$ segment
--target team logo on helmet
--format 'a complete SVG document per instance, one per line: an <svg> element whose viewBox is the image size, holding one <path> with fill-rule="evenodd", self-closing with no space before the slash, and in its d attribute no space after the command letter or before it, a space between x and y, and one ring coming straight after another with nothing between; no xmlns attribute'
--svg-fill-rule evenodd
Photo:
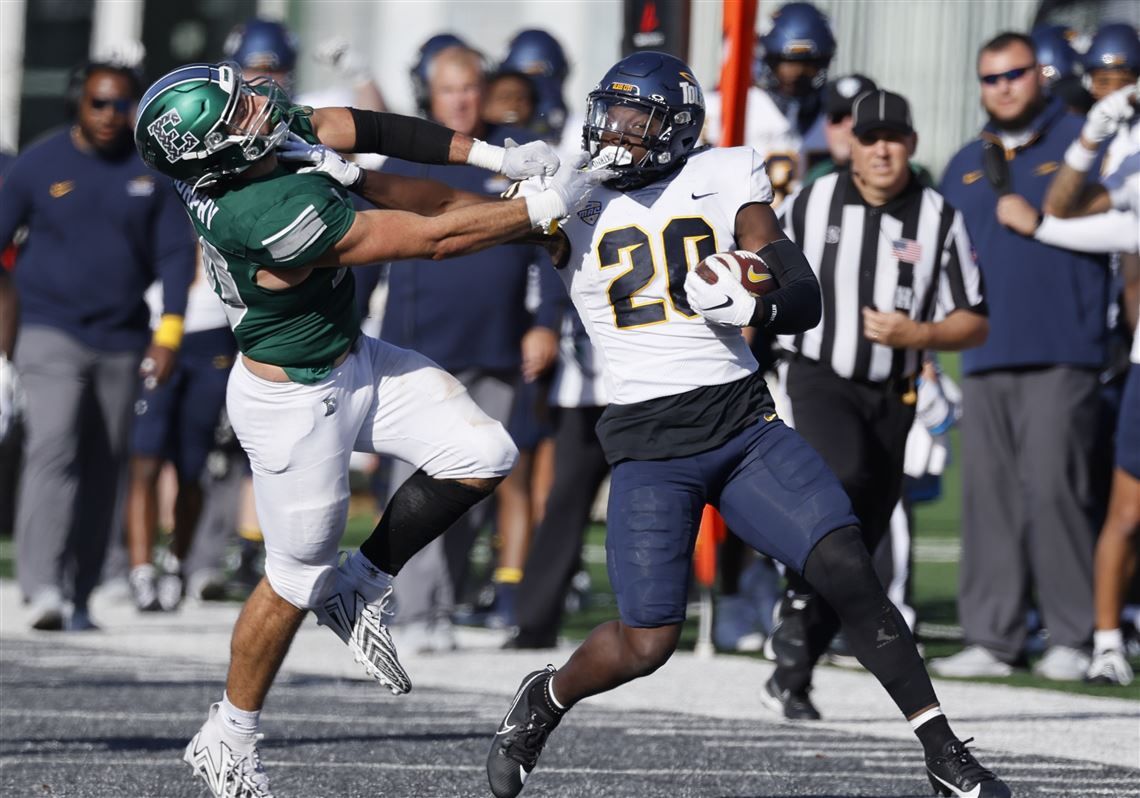
<svg viewBox="0 0 1140 798"><path fill-rule="evenodd" d="M180 134L176 126L181 123L182 119L177 109L172 108L157 118L147 126L148 133L153 136L159 145L171 161L177 161L186 153L193 150L201 141L189 131Z"/></svg>

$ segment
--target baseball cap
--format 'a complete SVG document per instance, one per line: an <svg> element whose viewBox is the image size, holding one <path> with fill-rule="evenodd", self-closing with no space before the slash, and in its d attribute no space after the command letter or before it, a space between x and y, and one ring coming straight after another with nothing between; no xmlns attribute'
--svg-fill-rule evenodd
<svg viewBox="0 0 1140 798"><path fill-rule="evenodd" d="M884 90L875 90L858 96L853 104L853 131L856 136L861 136L875 129L889 129L908 135L914 133L909 106L906 100L900 95Z"/></svg>
<svg viewBox="0 0 1140 798"><path fill-rule="evenodd" d="M829 82L826 88L825 111L828 117L833 119L846 116L851 114L854 100L860 95L878 88L874 81L860 73L843 76Z"/></svg>

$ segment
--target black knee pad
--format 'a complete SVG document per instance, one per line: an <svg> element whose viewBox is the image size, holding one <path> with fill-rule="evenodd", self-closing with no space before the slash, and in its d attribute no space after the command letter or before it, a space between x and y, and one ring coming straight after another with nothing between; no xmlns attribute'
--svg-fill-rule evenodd
<svg viewBox="0 0 1140 798"><path fill-rule="evenodd" d="M908 716L938 701L909 630L901 615L888 598L874 570L870 554L857 527L849 526L832 532L816 545L805 564L804 576L838 615L850 646L862 664L878 678L904 714Z"/></svg>
<svg viewBox="0 0 1140 798"><path fill-rule="evenodd" d="M873 563L859 527L847 526L830 533L817 543L808 557L803 570L803 578L834 607L838 609L849 600L864 604L871 599L874 593L884 593L874 571ZM879 587L877 591L867 590L868 579Z"/></svg>
<svg viewBox="0 0 1140 798"><path fill-rule="evenodd" d="M453 480L437 480L421 471L417 471L400 486L392 497L372 535L361 546L361 552L377 567L390 574L396 574L410 558L443 533L469 509L492 492L498 480L488 480L486 487L475 487Z"/></svg>

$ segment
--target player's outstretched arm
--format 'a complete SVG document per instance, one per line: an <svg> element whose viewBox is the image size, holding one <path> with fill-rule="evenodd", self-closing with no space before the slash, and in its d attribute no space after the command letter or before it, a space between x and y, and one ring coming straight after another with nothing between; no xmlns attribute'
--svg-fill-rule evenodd
<svg viewBox="0 0 1140 798"><path fill-rule="evenodd" d="M580 207L592 188L612 176L608 170L582 170L586 157L584 153L573 161L565 163L544 191L526 198L503 201L496 200L458 207L436 216L425 216L404 211L379 210L358 212L348 232L313 265L336 267L405 259L439 259L470 253L517 238L545 219L563 217Z"/></svg>
<svg viewBox="0 0 1140 798"><path fill-rule="evenodd" d="M322 173L366 199L381 209L404 210L423 215L432 216L460 207L487 202L487 196L454 189L438 181L412 178L366 170L326 145L310 144L298 136L292 135L276 149L278 161L304 164L297 173Z"/></svg>
<svg viewBox="0 0 1140 798"><path fill-rule="evenodd" d="M752 203L738 210L735 224L737 241L740 248L756 252L770 268L780 288L756 300L756 309L750 325L765 328L774 334L794 334L811 329L819 323L822 312L822 302L818 280L798 245L788 240L769 204Z"/></svg>
<svg viewBox="0 0 1140 798"><path fill-rule="evenodd" d="M549 145L540 141L519 145L508 139L505 147L491 145L427 120L390 113L367 111L350 108L324 108L313 111L312 121L314 132L323 144L341 152L369 152L421 163L447 165L472 165L502 173L512 180L540 175L553 176L559 165L559 157Z"/></svg>
<svg viewBox="0 0 1140 798"><path fill-rule="evenodd" d="M1113 205L1106 189L1098 183L1088 183L1087 179L1102 144L1116 134L1136 112L1139 83L1122 88L1103 98L1090 109L1080 135L1067 149L1062 166L1052 180L1044 198L1043 207L1046 214L1059 218L1066 218L1103 213Z"/></svg>
<svg viewBox="0 0 1140 798"><path fill-rule="evenodd" d="M334 267L364 265L377 262L413 259L441 259L479 251L517 236L531 226L525 203L519 199L505 202L495 201L463 207L435 217L428 217L404 211L376 210L358 212L351 227L326 255L317 260L313 265Z"/></svg>
<svg viewBox="0 0 1140 798"><path fill-rule="evenodd" d="M459 190L435 180L414 178L367 170L356 192L380 209L403 210L426 216L436 216L463 207L488 203L489 198L485 195ZM495 198L492 203L500 201Z"/></svg>

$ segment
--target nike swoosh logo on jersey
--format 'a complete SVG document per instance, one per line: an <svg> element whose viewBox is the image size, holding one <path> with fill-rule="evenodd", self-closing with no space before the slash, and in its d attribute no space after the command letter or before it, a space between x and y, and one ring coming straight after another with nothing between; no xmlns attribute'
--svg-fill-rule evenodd
<svg viewBox="0 0 1140 798"><path fill-rule="evenodd" d="M719 193L715 191L714 192L710 192L703 194L691 193L691 197L693 200L697 200Z"/></svg>
<svg viewBox="0 0 1140 798"><path fill-rule="evenodd" d="M760 282L772 279L772 274L766 274L757 273L754 266L750 265L748 268L747 275L748 279L755 282Z"/></svg>
<svg viewBox="0 0 1140 798"><path fill-rule="evenodd" d="M707 308L704 310L714 310L728 307L734 304L732 298L726 295L723 303L713 306Z"/></svg>

